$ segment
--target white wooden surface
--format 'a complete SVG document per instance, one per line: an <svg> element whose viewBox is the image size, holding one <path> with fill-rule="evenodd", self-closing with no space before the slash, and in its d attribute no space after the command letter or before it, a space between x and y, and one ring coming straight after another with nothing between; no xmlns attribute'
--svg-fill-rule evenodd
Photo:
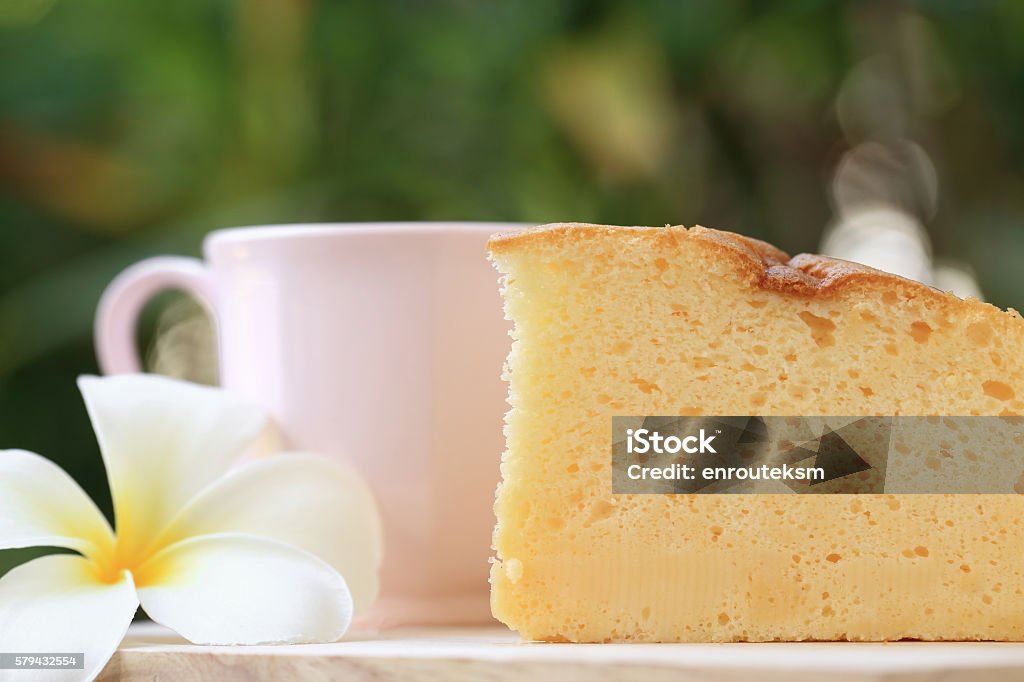
<svg viewBox="0 0 1024 682"><path fill-rule="evenodd" d="M516 635L501 627L409 629L378 633L349 633L344 641L334 644L243 647L213 647L189 645L169 631L150 624L135 625L99 680L368 680L467 680L553 682L620 680L690 680L703 682L827 680L831 682L874 681L1024 681L1024 643L782 643L758 644L553 644L521 642Z"/></svg>

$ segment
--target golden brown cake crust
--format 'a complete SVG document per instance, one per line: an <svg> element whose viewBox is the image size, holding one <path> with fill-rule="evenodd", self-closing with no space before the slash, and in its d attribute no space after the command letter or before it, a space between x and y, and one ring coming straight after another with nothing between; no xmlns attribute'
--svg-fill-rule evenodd
<svg viewBox="0 0 1024 682"><path fill-rule="evenodd" d="M828 296L854 288L899 288L908 298L925 297L940 303L964 303L960 299L917 282L859 264L815 254L800 254L792 258L785 252L768 243L734 233L697 226L688 229L682 226L648 227L626 227L577 223L552 223L531 228L515 233L503 233L493 236L488 243L488 250L495 255L531 245L553 246L618 233L624 236L647 238L674 244L686 239L696 239L719 247L723 257L730 258L752 283L764 289L797 296Z"/></svg>

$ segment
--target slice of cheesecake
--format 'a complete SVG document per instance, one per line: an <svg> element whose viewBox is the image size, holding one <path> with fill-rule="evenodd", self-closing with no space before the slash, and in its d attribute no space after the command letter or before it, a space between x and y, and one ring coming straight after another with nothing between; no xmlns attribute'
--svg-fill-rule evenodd
<svg viewBox="0 0 1024 682"><path fill-rule="evenodd" d="M815 255L789 256L766 243L701 227L635 228L560 223L490 240L490 255L503 277L506 312L515 325L507 372L511 387L502 483L497 494L491 593L493 614L528 639L560 641L680 641L1024 639L1024 495L745 494L612 495L611 422L613 415L761 415L765 416L896 415L1024 415L1024 321L1018 313L959 298L870 268Z"/></svg>

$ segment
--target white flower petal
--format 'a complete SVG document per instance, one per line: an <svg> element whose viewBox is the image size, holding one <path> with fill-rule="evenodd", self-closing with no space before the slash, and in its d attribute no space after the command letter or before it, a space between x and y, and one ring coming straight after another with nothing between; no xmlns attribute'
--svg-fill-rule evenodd
<svg viewBox="0 0 1024 682"><path fill-rule="evenodd" d="M0 670L0 682L23 682L27 680L74 680L91 679L100 673L121 642L138 606L138 601L130 574L124 572L117 583L107 584L98 581L92 563L77 555L50 555L33 560L11 570L0 581L0 650L13 653L84 653L84 670Z"/></svg>
<svg viewBox="0 0 1024 682"><path fill-rule="evenodd" d="M113 534L104 516L92 501L71 477L53 462L36 454L21 450L2 450L0 454L0 549L42 546L53 546L73 549L94 558L110 553L113 542Z"/></svg>
<svg viewBox="0 0 1024 682"><path fill-rule="evenodd" d="M344 578L352 595L357 613L368 606L378 595L382 545L381 521L375 500L365 480L350 466L323 456L305 453L286 453L247 463L212 484L189 503L160 542L164 544L199 535L233 532L272 538L310 552L333 566Z"/></svg>
<svg viewBox="0 0 1024 682"><path fill-rule="evenodd" d="M344 580L333 568L311 554L274 540L238 534L222 534L189 539L166 548L149 560L135 573L141 604L150 617L195 643L208 644L237 644L327 642L341 638L352 619L352 600Z"/></svg>
<svg viewBox="0 0 1024 682"><path fill-rule="evenodd" d="M257 436L265 421L262 410L224 391L158 376L141 374L104 377L80 377L79 383L102 453L110 482L119 547L124 556L138 556L190 498L228 469L235 457Z"/></svg>

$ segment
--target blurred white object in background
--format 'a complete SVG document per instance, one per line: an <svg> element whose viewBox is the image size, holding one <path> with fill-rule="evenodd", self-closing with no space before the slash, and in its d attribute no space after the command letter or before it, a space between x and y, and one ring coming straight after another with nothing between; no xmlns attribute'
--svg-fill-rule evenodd
<svg viewBox="0 0 1024 682"><path fill-rule="evenodd" d="M975 298L981 300L983 296L975 276L969 267L963 264L950 262L944 262L936 265L933 269L933 286L940 290L950 292L962 298Z"/></svg>
<svg viewBox="0 0 1024 682"><path fill-rule="evenodd" d="M889 140L865 142L854 146L844 154L838 165L832 185L832 197L837 212L841 214L862 209L865 205L885 204L925 220L931 220L936 213L938 198L938 179L936 170L930 158L921 146L909 139L898 138Z"/></svg>
<svg viewBox="0 0 1024 682"><path fill-rule="evenodd" d="M932 284L931 242L918 216L930 216L934 211L937 199L937 176L933 165L922 147L908 140L898 139L887 143L876 141L858 144L844 154L838 165L832 185L832 194L836 215L835 222L826 230L821 247L824 254L857 262L927 284Z"/></svg>
<svg viewBox="0 0 1024 682"><path fill-rule="evenodd" d="M897 138L885 141L877 140L858 144L845 153L839 163L832 184L835 219L823 236L821 251L826 255L860 263L963 296L981 297L980 289L970 269L950 263L938 268L933 264L931 242L923 221L931 219L935 214L938 202L938 176L932 161L921 146L908 139Z"/></svg>
<svg viewBox="0 0 1024 682"><path fill-rule="evenodd" d="M952 106L963 93L930 21L907 5L886 6L891 11L878 11L876 6L854 5L854 41L864 56L849 72L835 95L835 118L849 147L837 165L832 184L834 219L822 238L821 251L827 255L864 264L964 296L983 297L971 269L956 263L933 264L931 239L925 226L936 217L939 194L938 172L926 149L915 140L930 140L928 120Z"/></svg>
<svg viewBox="0 0 1024 682"><path fill-rule="evenodd" d="M933 283L930 247L927 235L918 221L908 213L883 205L872 207L867 205L839 217L839 221L826 231L821 248L823 254L860 263L927 284Z"/></svg>

